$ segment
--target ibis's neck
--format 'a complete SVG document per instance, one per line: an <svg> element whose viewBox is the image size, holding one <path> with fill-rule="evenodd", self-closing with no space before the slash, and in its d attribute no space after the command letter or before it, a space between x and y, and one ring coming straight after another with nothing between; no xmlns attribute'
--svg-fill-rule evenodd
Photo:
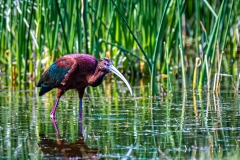
<svg viewBox="0 0 240 160"><path fill-rule="evenodd" d="M103 80L103 77L107 74L101 71L96 71L91 77L88 82L90 86L95 87L101 84Z"/></svg>

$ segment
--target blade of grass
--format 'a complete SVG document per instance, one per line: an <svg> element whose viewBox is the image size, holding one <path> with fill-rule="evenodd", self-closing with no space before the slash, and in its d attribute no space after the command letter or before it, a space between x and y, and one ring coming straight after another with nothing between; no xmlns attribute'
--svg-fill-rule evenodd
<svg viewBox="0 0 240 160"><path fill-rule="evenodd" d="M216 19L218 17L215 12L211 6L208 2L207 0L203 0L203 1L209 9Z"/></svg>
<svg viewBox="0 0 240 160"><path fill-rule="evenodd" d="M82 7L82 12L83 26L84 30L85 42L85 52L88 53L89 53L88 48L88 34L87 29L88 31L87 16L87 5L88 1L86 0L82 0L83 8Z"/></svg>
<svg viewBox="0 0 240 160"><path fill-rule="evenodd" d="M222 12L225 1L222 1L222 2L218 15L217 21L216 21L211 35L208 46L207 45L207 49L205 54L209 57L211 53L213 45L217 38L217 32L219 25ZM206 64L205 66L206 61L204 59L201 71L199 84L198 87L199 90L202 90L202 87L204 83L204 81L206 77Z"/></svg>
<svg viewBox="0 0 240 160"><path fill-rule="evenodd" d="M197 23L195 25L195 34L196 48L196 52L198 53L196 53L199 58L199 53L200 55L199 50L199 38L198 40L199 36L199 25L200 21L199 6L199 1L197 1L199 0L195 1L195 8L196 12L195 10L196 18Z"/></svg>
<svg viewBox="0 0 240 160"><path fill-rule="evenodd" d="M75 2L77 3L76 6L77 22L75 23L77 23L76 27L77 25L77 30L78 42L77 40L78 44L78 48L77 46L78 53L81 53L82 49L82 37L81 30L82 26L81 25L80 14L81 14L80 10L82 10L80 8L81 4L80 6L80 1L78 0Z"/></svg>
<svg viewBox="0 0 240 160"><path fill-rule="evenodd" d="M232 15L233 5L233 0L231 2L230 8L229 6L230 10L230 13L228 14L227 23L225 34L223 38L223 42L221 46L221 50L223 53L226 44L227 34L228 36L229 30L228 31L229 27Z"/></svg>
<svg viewBox="0 0 240 160"><path fill-rule="evenodd" d="M104 40L101 41L105 43L105 44L109 44L109 45L117 47L118 49L124 52L128 53L132 56L135 57L140 60L146 63L146 61L135 54L133 54L133 52L124 48L125 47L109 42L107 42Z"/></svg>
<svg viewBox="0 0 240 160"><path fill-rule="evenodd" d="M156 64L159 53L158 55L158 48L162 45L163 31L163 29L166 29L162 27L163 25L162 26L164 19L165 21L167 14L168 9L169 11L169 7L171 0L168 0L163 11L163 12L160 22L160 26L156 39L155 47L154 52L152 64L151 80L152 94L153 95L157 94L156 93L156 76L155 78L156 74ZM159 45L160 43L160 46Z"/></svg>
<svg viewBox="0 0 240 160"><path fill-rule="evenodd" d="M67 37L65 32L65 28L63 20L61 14L60 8L58 2L58 0L55 0L57 10L60 20L63 31L63 35L66 47L68 53L71 53L69 47Z"/></svg>
<svg viewBox="0 0 240 160"><path fill-rule="evenodd" d="M27 73L29 68L28 67L28 61L30 53L29 54L30 50L31 49L27 49L26 53L24 59L25 57L25 62L24 77L23 76L24 83L27 79ZM28 45L28 44L30 40L30 34L32 23L32 15L34 14L30 14L29 20L28 35L26 43L27 47ZM32 5L31 8L31 13L33 13L33 9L34 5ZM34 2L34 0L33 0L33 4Z"/></svg>
<svg viewBox="0 0 240 160"><path fill-rule="evenodd" d="M147 55L140 44L138 40L129 26L127 21L126 20L117 6L114 1L115 0L111 0L113 4L117 10L123 20L125 24L129 30L131 34L134 38L143 54L146 60L147 60L148 66L151 72L152 69L152 66L150 61Z"/></svg>
<svg viewBox="0 0 240 160"><path fill-rule="evenodd" d="M182 32L182 27L181 16L180 12L181 14L180 5L180 0L177 0L177 11L178 23L179 33L178 31L179 35L179 39L180 45L179 43L180 57L181 61L182 73L182 82L183 88L185 91L186 87L185 71L184 60L184 49L183 45Z"/></svg>

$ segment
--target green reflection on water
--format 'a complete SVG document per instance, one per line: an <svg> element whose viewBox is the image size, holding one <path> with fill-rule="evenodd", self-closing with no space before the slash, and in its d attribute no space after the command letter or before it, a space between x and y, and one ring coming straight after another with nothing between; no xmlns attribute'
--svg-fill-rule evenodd
<svg viewBox="0 0 240 160"><path fill-rule="evenodd" d="M78 97L76 91L69 91L64 95L59 104L56 114L56 123L58 127L59 135L57 135L49 115L56 97L55 90L42 97L38 97L38 90L21 91L1 90L0 95L0 158L25 159L40 159L57 157L61 158L75 156L89 158L157 158L174 159L172 158L221 159L236 159L240 156L239 151L239 141L240 119L238 94L237 96L230 90L226 89L218 95L210 93L194 93L190 90L184 93L175 88L173 95L164 97L159 96L155 98L148 97L148 86L141 85L146 83L141 83L133 87L137 100L137 104L124 88L118 87L125 85L113 83L113 85L105 81L101 87L88 89L91 99L90 101L85 95L84 100L82 127L83 132L80 133L80 123L78 119Z"/></svg>

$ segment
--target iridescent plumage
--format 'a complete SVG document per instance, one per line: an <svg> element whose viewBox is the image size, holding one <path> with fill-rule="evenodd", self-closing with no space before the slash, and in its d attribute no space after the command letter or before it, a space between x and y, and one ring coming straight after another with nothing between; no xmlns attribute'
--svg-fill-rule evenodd
<svg viewBox="0 0 240 160"><path fill-rule="evenodd" d="M132 94L131 88L127 81L123 76L112 64L111 60L107 58L103 58L98 62L95 57L87 54L69 54L58 59L43 73L36 87L41 87L39 94L41 96L54 88L58 88L57 98L53 109L51 113L51 117L54 117L55 112L60 98L67 90L72 89L76 89L78 92L80 100L80 108L82 105L82 98L86 87L89 86L95 87L101 84L103 79L105 75L111 71L118 75L126 84Z"/></svg>

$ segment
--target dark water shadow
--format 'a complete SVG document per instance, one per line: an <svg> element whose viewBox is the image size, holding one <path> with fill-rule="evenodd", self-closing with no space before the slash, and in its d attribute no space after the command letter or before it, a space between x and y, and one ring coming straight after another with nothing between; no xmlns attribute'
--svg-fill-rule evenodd
<svg viewBox="0 0 240 160"><path fill-rule="evenodd" d="M43 157L44 158L49 159L53 158L54 159L89 159L93 160L95 159L99 159L98 155L100 151L96 148L89 148L85 142L83 134L81 130L81 124L83 122L79 122L79 130L78 138L75 142L69 143L59 134L58 128L55 119L51 119L51 121L55 129L56 133L56 139L50 138L46 135L41 133L39 135L40 141L39 139L38 145L42 153Z"/></svg>

